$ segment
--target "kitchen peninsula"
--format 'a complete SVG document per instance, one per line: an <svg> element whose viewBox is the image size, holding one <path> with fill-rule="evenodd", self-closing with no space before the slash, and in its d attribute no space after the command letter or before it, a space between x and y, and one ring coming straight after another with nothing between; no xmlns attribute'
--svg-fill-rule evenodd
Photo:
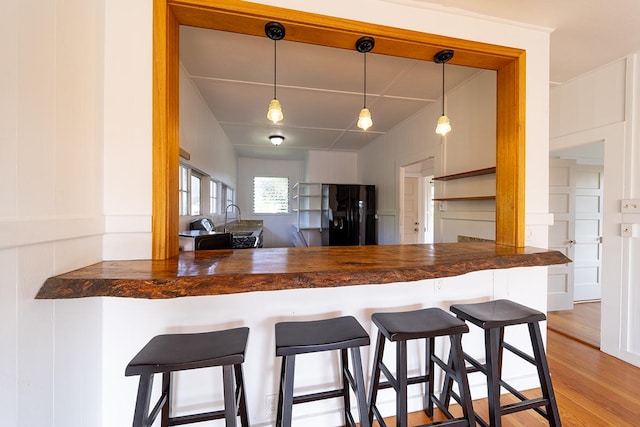
<svg viewBox="0 0 640 427"><path fill-rule="evenodd" d="M123 376L125 366L142 345L157 334L200 332L244 326L251 328L244 367L249 415L254 426L271 426L274 418L268 402L277 394L279 363L274 347L274 324L286 320L313 320L343 315L355 315L372 337L376 331L370 320L372 312L412 310L427 307L448 308L453 302L475 302L507 298L546 312L547 265L570 262L561 252L534 248L517 248L486 242L433 244L224 250L184 252L167 260L105 261L47 279L36 298L56 300L60 304L82 308L87 300L93 309L98 303L101 322L86 326L87 334L100 334L100 361L104 375L104 400L121 410L109 413L109 425L129 425L132 418L137 386L137 379ZM176 385L189 390L190 400L178 401L177 412L186 413L193 405L192 401L220 403L223 397L210 377L180 375ZM338 380L335 371L317 368L329 364L330 354L311 354L296 360L298 384L327 384ZM300 406L294 416L303 425L339 425L342 421L341 411L327 402ZM522 390L536 387L537 378L532 366L521 366L506 357L504 378L514 382ZM466 351L475 356L482 352L482 333L473 329L463 342ZM417 342L409 345L409 366L415 369L423 364ZM514 336L507 334L511 344L527 348L527 332L516 330ZM362 354L365 374L370 373L373 348L365 347ZM418 394L409 397L409 410L418 410L422 401ZM475 398L483 398L487 389L477 384L471 389ZM394 403L382 400L380 407L383 413L394 413ZM444 353L444 347L438 346L438 353Z"/></svg>

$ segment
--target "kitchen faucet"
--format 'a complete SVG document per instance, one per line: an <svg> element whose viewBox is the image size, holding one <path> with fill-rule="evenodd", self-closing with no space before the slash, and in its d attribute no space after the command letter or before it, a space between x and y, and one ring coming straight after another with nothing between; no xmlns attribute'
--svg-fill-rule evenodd
<svg viewBox="0 0 640 427"><path fill-rule="evenodd" d="M225 232L227 232L228 210L231 206L232 210L234 206L237 209L238 213L237 219L239 223L241 220L241 211L238 205L234 204L230 204L226 206L225 211L224 227L223 227Z"/></svg>

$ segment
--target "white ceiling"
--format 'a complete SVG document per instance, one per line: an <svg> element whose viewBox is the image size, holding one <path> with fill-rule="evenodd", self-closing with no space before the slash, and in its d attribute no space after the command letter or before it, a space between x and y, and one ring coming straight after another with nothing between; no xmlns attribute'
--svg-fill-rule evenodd
<svg viewBox="0 0 640 427"><path fill-rule="evenodd" d="M277 42L277 97L281 101L285 118L281 124L272 126L266 118L267 105L273 97L273 41L265 37L257 37L189 27L181 27L181 62L236 150L238 156L259 158L302 159L307 149L338 150L357 150L439 98L442 90L442 66L426 61L418 61L375 54L367 53L367 106L372 112L374 126L365 133L356 127L357 116L363 104L363 54L358 52L290 42L285 39ZM640 49L640 0L387 0L467 14L478 14L556 29L551 34L550 80L554 83L561 83ZM447 90L472 77L479 70L447 64L445 84ZM273 147L268 140L269 134L282 134L286 139L280 147Z"/></svg>
<svg viewBox="0 0 640 427"><path fill-rule="evenodd" d="M365 133L356 126L357 118L364 102L363 91L364 54L356 51L290 42L284 39L277 42L277 97L283 106L284 121L274 126L266 118L267 107L274 94L273 81L274 41L267 38L181 26L181 62L215 117L234 146L237 154L244 157L302 159L307 149L356 151L442 96L442 66L431 62L367 53L367 106L372 114L374 125ZM447 90L478 73L477 69L450 65L446 67L445 86ZM267 138L272 134L285 135L285 142L279 147L272 146Z"/></svg>
<svg viewBox="0 0 640 427"><path fill-rule="evenodd" d="M550 38L550 80L554 83L561 83L608 63L640 50L640 1L636 0L386 0L393 2L410 3L447 10L452 12L471 13L553 29Z"/></svg>

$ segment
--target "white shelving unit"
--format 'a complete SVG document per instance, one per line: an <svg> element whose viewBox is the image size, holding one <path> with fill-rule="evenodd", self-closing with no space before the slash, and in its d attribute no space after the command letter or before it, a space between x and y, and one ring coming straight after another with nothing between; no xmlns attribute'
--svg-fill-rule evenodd
<svg viewBox="0 0 640 427"><path fill-rule="evenodd" d="M292 197L293 199L292 208L296 215L296 230L301 233L309 246L318 246L322 244L322 229L328 227L328 220L323 220L328 214L328 194L323 194L323 184L319 183L297 183L293 185ZM325 191L329 191L325 185Z"/></svg>
<svg viewBox="0 0 640 427"><path fill-rule="evenodd" d="M296 227L298 231L305 230L322 230L322 223L323 199L326 204L326 200L322 196L322 184L318 183L296 183L293 187L293 211L296 212Z"/></svg>

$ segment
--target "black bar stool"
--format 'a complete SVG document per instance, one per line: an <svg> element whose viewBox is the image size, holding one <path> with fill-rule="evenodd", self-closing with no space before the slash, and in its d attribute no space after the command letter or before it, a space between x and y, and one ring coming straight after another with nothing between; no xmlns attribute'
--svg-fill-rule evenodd
<svg viewBox="0 0 640 427"><path fill-rule="evenodd" d="M386 425L376 405L378 390L392 387L396 393L396 427L406 427L408 422L407 393L407 385L425 383L427 387L424 398L425 404L424 411L429 417L433 417L433 408L434 404L446 414L450 421L436 421L423 426L442 425L460 427L475 426L474 415L461 344L462 337L469 329L465 323L439 308L428 308L420 310L389 313L375 313L370 317L379 330L378 334L368 399L369 407L369 422L373 423L374 416L382 427ZM434 363L456 380L461 391L463 417L454 417L448 409L434 394ZM425 359L426 373L408 378L407 367L407 342L410 340L426 338ZM451 367L434 353L435 337L448 337L451 343L450 360L457 361ZM396 343L396 373L394 377L387 366L383 362L383 356L386 339ZM386 381L380 382L380 373L385 376Z"/></svg>
<svg viewBox="0 0 640 427"><path fill-rule="evenodd" d="M369 345L369 336L357 320L351 316L340 317L315 321L302 321L280 322L275 324L276 356L282 356L276 427L290 427L292 422L292 405L332 398L342 397L344 401L344 410L345 422L347 426L356 426L350 407L350 387L354 392L356 397L361 427L369 427L368 421L364 379L361 360L360 347ZM342 377L342 387L338 389L320 392L294 396L294 376L296 355L331 350L340 350L340 357ZM352 369L349 370L348 350L350 350Z"/></svg>
<svg viewBox="0 0 640 427"><path fill-rule="evenodd" d="M161 427L194 423L225 418L226 427L234 427L238 424L236 418L239 412L242 427L249 426L242 369L249 330L246 326L233 329L202 333L158 335L150 340L126 367L125 376L139 375L140 379L134 416L133 427L148 427L152 425L161 409ZM171 375L174 371L222 366L224 397L224 409L221 410L175 417L170 416L172 397ZM153 378L156 373L162 373L162 391L160 397L149 414L149 410L152 390Z"/></svg>
<svg viewBox="0 0 640 427"><path fill-rule="evenodd" d="M539 324L546 319L546 314L508 300L497 300L481 303L452 305L450 309L458 318L470 322L484 330L486 363L482 364L465 352L464 357L472 366L467 369L468 373L479 372L486 374L489 412L489 423L476 414L477 422L483 426L501 427L502 423L502 416L516 412L533 409L547 419L551 427L560 427L561 423L550 376ZM536 366L543 397L528 398L502 379L502 370L503 348ZM509 326L527 323L533 351L533 357L504 341L504 327ZM500 398L501 386L518 398L519 402L501 406ZM450 396L457 400L457 396L451 390L451 380L447 378L441 399L448 404ZM540 408L546 406L545 410Z"/></svg>

